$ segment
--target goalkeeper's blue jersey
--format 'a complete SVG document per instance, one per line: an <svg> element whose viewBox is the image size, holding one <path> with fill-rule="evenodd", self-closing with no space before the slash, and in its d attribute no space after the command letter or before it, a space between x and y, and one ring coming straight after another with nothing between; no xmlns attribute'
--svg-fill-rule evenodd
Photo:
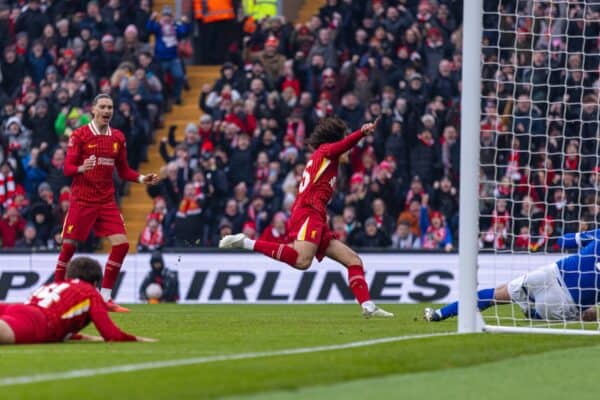
<svg viewBox="0 0 600 400"><path fill-rule="evenodd" d="M561 273L567 288L573 298L574 302L582 309L586 309L597 304L599 300L600 288L600 229L574 234L567 234L560 238L558 242L561 247L566 248L581 247L578 253L561 259L556 263Z"/></svg>

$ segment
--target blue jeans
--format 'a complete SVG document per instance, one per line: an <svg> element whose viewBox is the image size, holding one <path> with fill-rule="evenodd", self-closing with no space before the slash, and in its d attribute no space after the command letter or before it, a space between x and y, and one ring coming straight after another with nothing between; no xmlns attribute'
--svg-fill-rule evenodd
<svg viewBox="0 0 600 400"><path fill-rule="evenodd" d="M161 61L162 68L165 73L169 72L174 81L174 91L175 99L179 101L181 100L181 94L185 77L180 58L176 58L172 60L165 60Z"/></svg>

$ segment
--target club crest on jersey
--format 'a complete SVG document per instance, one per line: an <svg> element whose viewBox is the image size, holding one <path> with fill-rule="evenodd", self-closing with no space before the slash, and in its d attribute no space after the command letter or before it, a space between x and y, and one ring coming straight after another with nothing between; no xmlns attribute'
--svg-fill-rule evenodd
<svg viewBox="0 0 600 400"><path fill-rule="evenodd" d="M74 226L75 225L69 225L67 228L67 233L70 233L68 234L72 233Z"/></svg>
<svg viewBox="0 0 600 400"><path fill-rule="evenodd" d="M113 151L114 153L118 153L119 149L119 143L117 142L113 142Z"/></svg>

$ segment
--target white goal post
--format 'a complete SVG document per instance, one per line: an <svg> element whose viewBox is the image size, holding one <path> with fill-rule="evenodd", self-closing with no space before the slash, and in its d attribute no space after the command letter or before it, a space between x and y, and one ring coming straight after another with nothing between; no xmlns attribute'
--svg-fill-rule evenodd
<svg viewBox="0 0 600 400"><path fill-rule="evenodd" d="M600 4L559 0L463 0L460 191L458 305L458 333L484 332L595 335L600 334L600 321L566 320L540 320L534 309L535 318L526 317L516 305L497 306L483 313L478 311L478 289L497 287L518 276L513 271L534 270L542 266L540 259L557 261L568 255L556 243L556 238L563 234L600 226L600 211L595 214L590 209L600 209L600 123L598 109L600 86L600 46L591 42L600 30ZM493 257L494 262L485 261L479 270L482 248ZM528 265L514 265L513 260L524 260L523 253ZM568 292L562 279L558 282Z"/></svg>
<svg viewBox="0 0 600 400"><path fill-rule="evenodd" d="M477 271L479 211L479 192L478 188L479 176L479 147L481 87L481 45L483 17L483 0L475 0L469 1L463 0L463 52L462 75L460 149L459 226L459 267L458 284L459 296L458 333L468 333L480 331L482 327L478 324L477 295Z"/></svg>

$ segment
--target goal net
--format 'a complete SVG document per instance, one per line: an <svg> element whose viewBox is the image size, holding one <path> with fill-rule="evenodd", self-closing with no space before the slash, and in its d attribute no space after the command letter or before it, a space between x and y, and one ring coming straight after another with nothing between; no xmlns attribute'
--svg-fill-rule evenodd
<svg viewBox="0 0 600 400"><path fill-rule="evenodd" d="M581 299L597 297L596 279L589 277L600 271L585 269L583 258L572 258L568 263L579 263L568 278L561 270L565 257L578 254L581 248L565 249L559 238L567 234L596 229L600 216L600 159L598 103L600 5L589 2L566 0L483 0L483 36L481 48L481 97L479 185L478 289L493 288L510 282L506 290L519 304L493 307L482 313L487 331L527 331L547 333L597 333L600 326L593 312L582 314Z"/></svg>

